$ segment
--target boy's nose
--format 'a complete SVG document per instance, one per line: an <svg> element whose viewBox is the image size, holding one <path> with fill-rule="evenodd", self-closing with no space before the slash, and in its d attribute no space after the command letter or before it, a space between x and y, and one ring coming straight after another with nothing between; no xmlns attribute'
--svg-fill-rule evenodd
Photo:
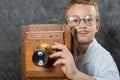
<svg viewBox="0 0 120 80"><path fill-rule="evenodd" d="M85 29L87 27L84 20L81 20L78 26L79 29Z"/></svg>

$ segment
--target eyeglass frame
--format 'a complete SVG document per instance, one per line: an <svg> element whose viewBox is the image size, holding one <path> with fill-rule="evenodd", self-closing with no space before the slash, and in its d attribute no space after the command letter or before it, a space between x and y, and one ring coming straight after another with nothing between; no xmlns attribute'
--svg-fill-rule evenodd
<svg viewBox="0 0 120 80"><path fill-rule="evenodd" d="M75 27L79 25L81 22L83 20L84 22L87 26L91 26L95 24L95 22L98 22L98 17L97 19L94 15L90 14L86 16L85 15L84 19L82 19L81 20L79 16L75 15L68 17L71 18L69 17L74 17L74 16L78 18L79 20L79 22L76 26L75 24ZM91 16L95 18L93 19L95 19L93 24L89 25L86 23L86 19L85 19L87 16ZM66 23L69 24L70 20L67 20ZM72 24L72 26L73 26L73 25Z"/></svg>

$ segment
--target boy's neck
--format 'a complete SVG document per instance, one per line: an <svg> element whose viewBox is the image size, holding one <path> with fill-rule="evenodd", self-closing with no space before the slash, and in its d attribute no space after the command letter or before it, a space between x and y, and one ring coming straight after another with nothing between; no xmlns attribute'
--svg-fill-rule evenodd
<svg viewBox="0 0 120 80"><path fill-rule="evenodd" d="M84 55L88 48L91 42L90 42L86 44L80 44L79 42L78 47L78 55L81 55L79 56Z"/></svg>

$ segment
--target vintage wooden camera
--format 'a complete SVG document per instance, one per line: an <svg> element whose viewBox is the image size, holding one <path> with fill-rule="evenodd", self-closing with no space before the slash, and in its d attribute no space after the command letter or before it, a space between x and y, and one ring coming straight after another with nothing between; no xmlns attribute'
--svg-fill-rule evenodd
<svg viewBox="0 0 120 80"><path fill-rule="evenodd" d="M36 25L31 25L23 26L21 27L22 39L22 80L64 80L65 78L65 77L62 71L61 71L59 66L55 67L52 66L52 65L55 60L48 59L50 58L45 54L48 52L45 52L40 49L39 49L42 44L45 47L46 44L47 46L51 45L55 42L57 42L61 43L65 45L70 49L71 48L70 43L70 34L69 29L65 29L67 28L65 27L61 24L34 24ZM49 49L51 50L50 47Z"/></svg>

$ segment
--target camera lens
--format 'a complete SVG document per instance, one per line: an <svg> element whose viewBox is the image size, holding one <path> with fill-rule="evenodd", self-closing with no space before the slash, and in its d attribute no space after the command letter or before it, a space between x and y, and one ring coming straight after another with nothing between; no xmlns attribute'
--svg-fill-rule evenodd
<svg viewBox="0 0 120 80"><path fill-rule="evenodd" d="M48 60L48 55L44 52L40 51L36 51L33 55L32 60L35 65L40 66L45 66L47 64Z"/></svg>

